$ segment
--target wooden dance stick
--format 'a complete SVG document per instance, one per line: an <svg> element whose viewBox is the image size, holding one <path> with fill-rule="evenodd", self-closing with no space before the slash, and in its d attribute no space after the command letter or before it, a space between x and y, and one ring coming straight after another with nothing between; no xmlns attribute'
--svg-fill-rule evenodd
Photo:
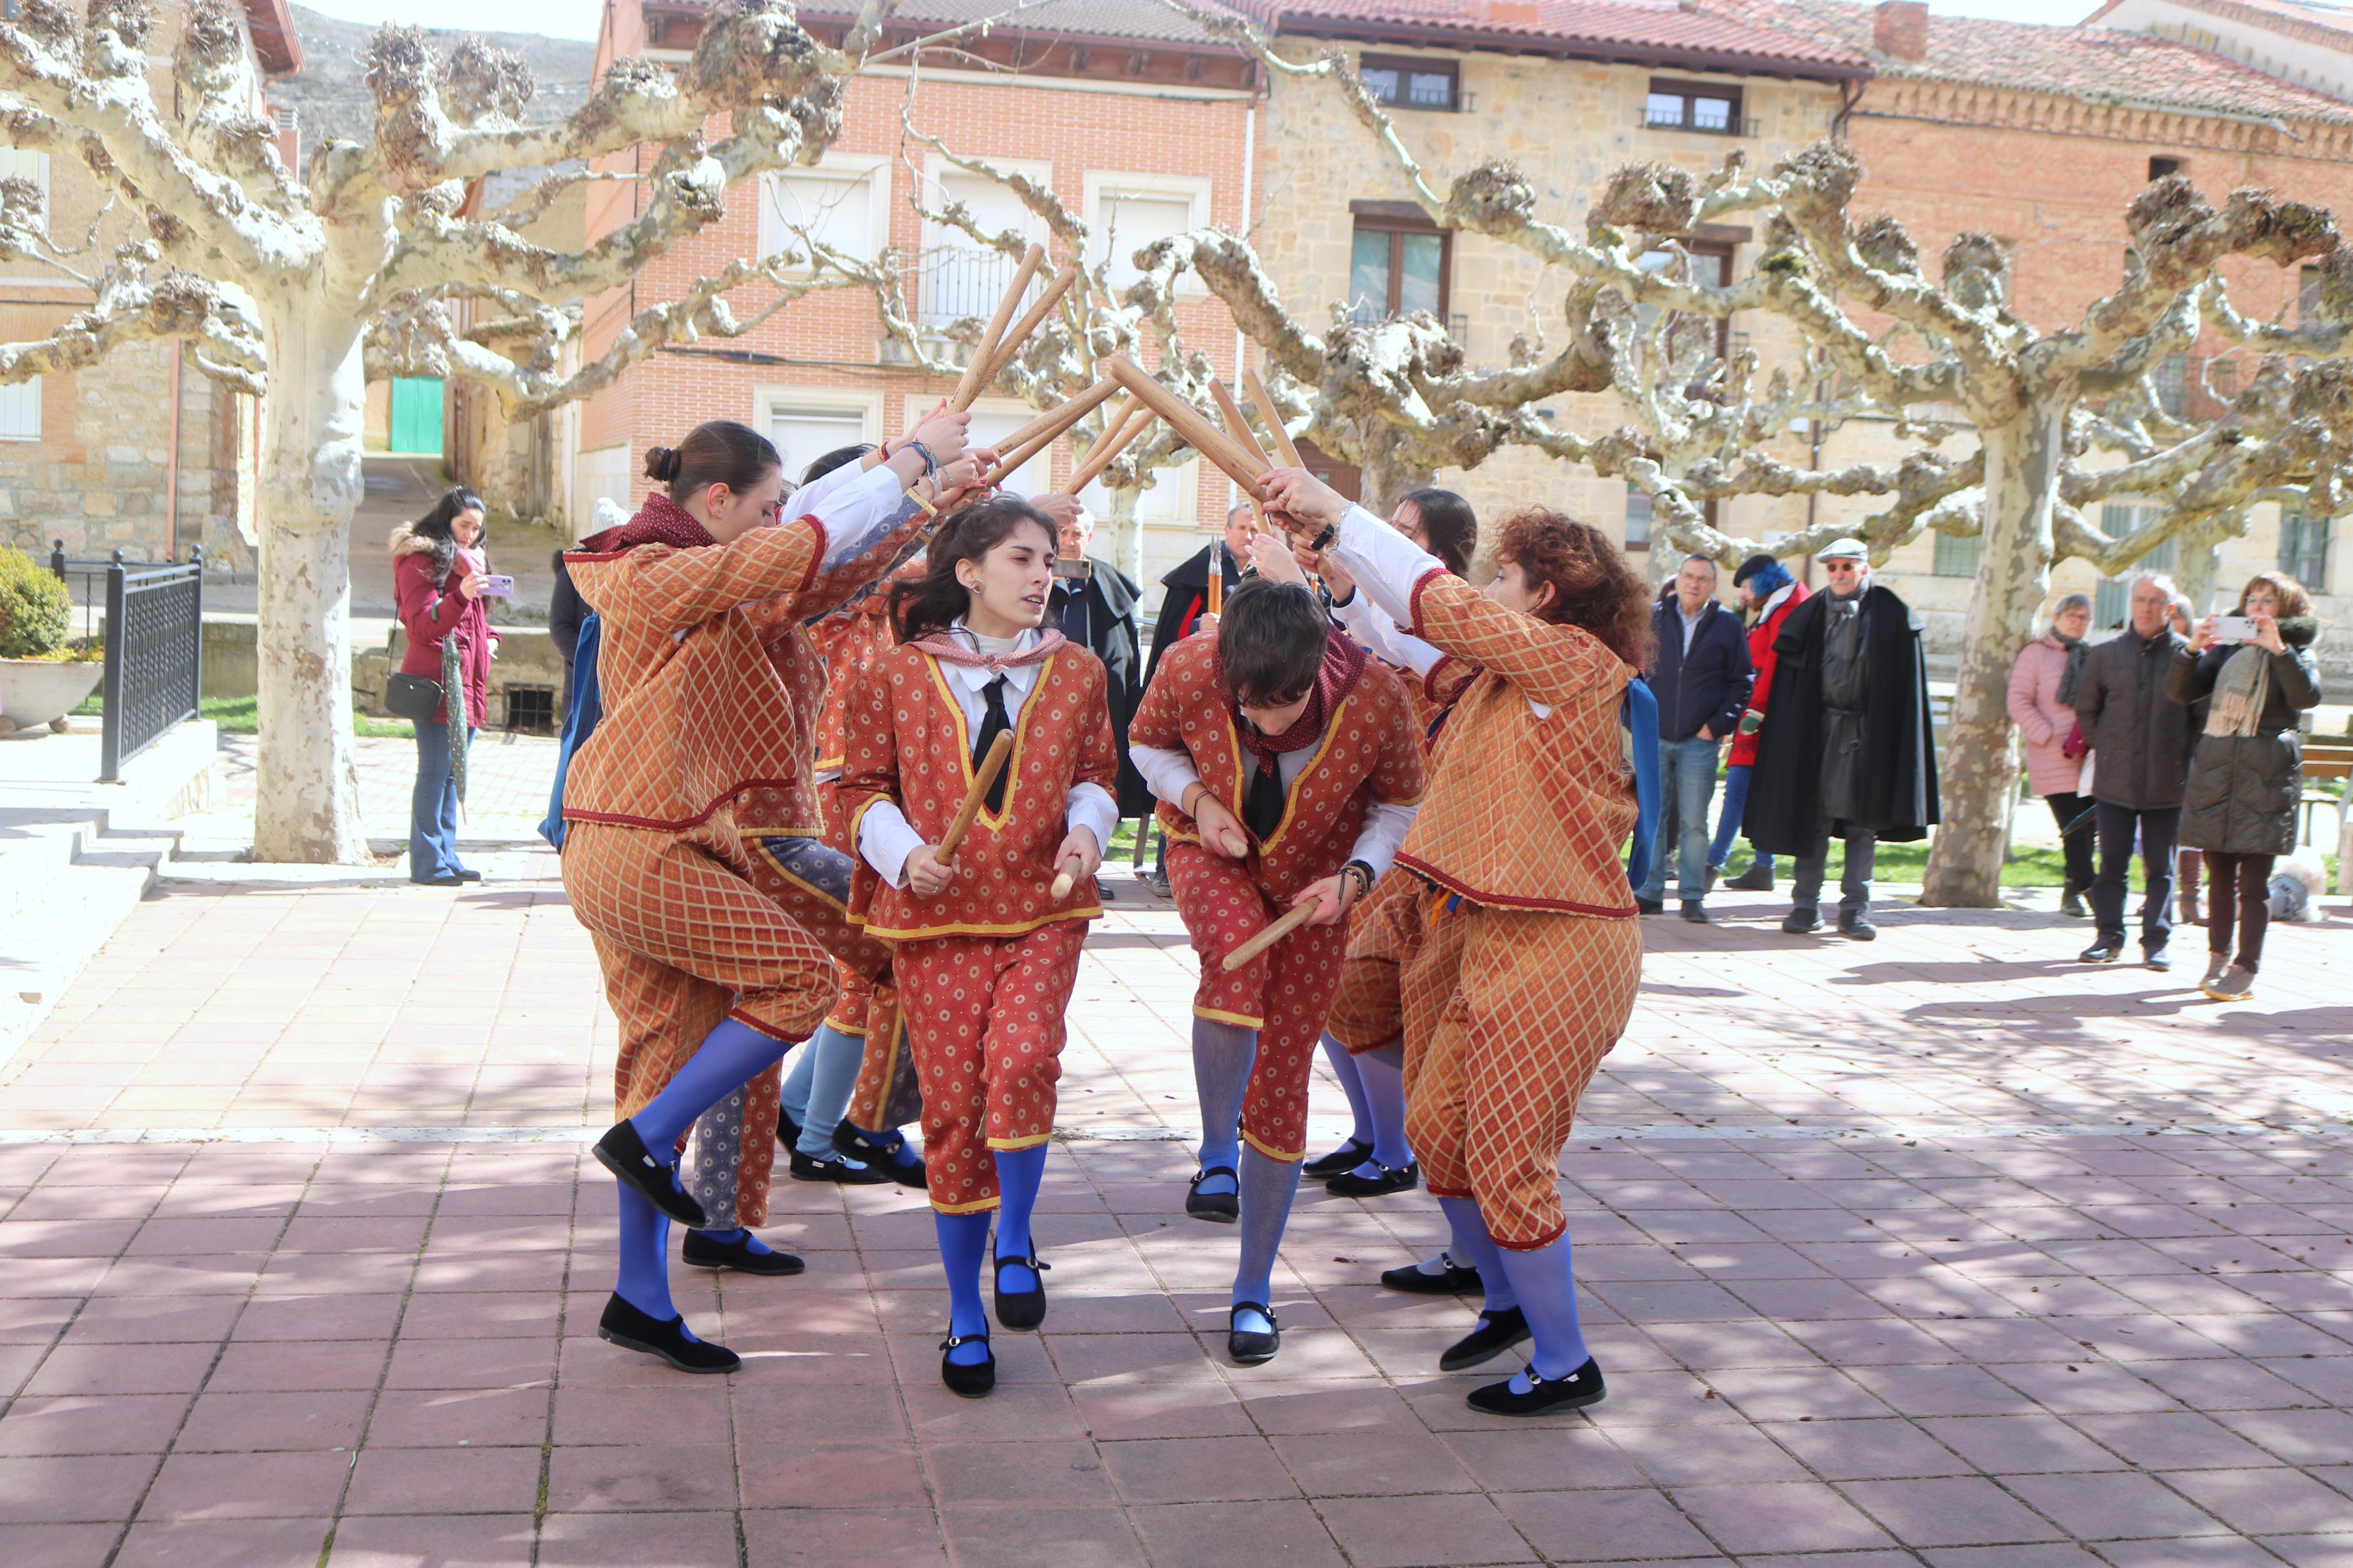
<svg viewBox="0 0 2353 1568"><path fill-rule="evenodd" d="M1107 399L1117 390L1117 383L1106 379L1069 399L1023 430L1030 432L1015 445L1009 444L997 463L980 482L984 488L995 486L1052 443L1081 418Z"/></svg>
<svg viewBox="0 0 2353 1568"><path fill-rule="evenodd" d="M1268 391L1254 367L1244 367L1243 377L1245 389L1265 425L1278 455L1286 466L1303 467L1303 460L1288 433L1282 417Z"/></svg>
<svg viewBox="0 0 2353 1568"><path fill-rule="evenodd" d="M1294 907L1259 933L1234 949L1222 962L1223 972L1231 973L1245 965L1306 923L1319 907L1317 901L1312 900Z"/></svg>
<svg viewBox="0 0 2353 1568"><path fill-rule="evenodd" d="M1243 411L1221 380L1211 378L1210 388L1223 416L1229 432L1237 443L1243 447L1262 466L1261 472L1276 466L1252 434Z"/></svg>
<svg viewBox="0 0 2353 1568"><path fill-rule="evenodd" d="M1269 494L1257 477L1266 469L1253 467L1250 456L1216 427L1198 408L1154 379L1125 355L1113 355L1103 363L1109 373L1177 432L1179 436L1233 479L1253 500L1264 505Z"/></svg>
<svg viewBox="0 0 2353 1568"><path fill-rule="evenodd" d="M1075 496L1097 478L1120 452L1145 431L1156 417L1150 410L1135 406L1132 395L1114 407L1112 416L1106 419L1103 431L1068 482L1067 492Z"/></svg>
<svg viewBox="0 0 2353 1568"><path fill-rule="evenodd" d="M1056 273L1038 300L1006 333L991 361L976 395L985 392L1010 364L1023 344L1076 280L1078 274L1075 266L1066 266Z"/></svg>
<svg viewBox="0 0 2353 1568"><path fill-rule="evenodd" d="M978 769L965 797L934 851L934 858L945 867L984 805L989 790L1004 768L1014 742L1011 731L999 732Z"/></svg>
<svg viewBox="0 0 2353 1568"><path fill-rule="evenodd" d="M987 385L987 374L995 359L1002 339L1018 304L1044 258L1044 247L1033 243L1025 254L996 312L975 344L960 382L949 403L949 412L965 412Z"/></svg>
<svg viewBox="0 0 2353 1568"><path fill-rule="evenodd" d="M1074 855L1063 858L1061 868L1050 887L1050 899L1058 903L1070 896L1081 873L1082 859Z"/></svg>

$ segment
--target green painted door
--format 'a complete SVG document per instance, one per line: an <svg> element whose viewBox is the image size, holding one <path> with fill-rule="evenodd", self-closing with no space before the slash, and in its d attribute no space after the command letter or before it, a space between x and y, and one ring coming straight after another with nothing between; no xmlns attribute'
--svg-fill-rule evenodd
<svg viewBox="0 0 2353 1568"><path fill-rule="evenodd" d="M395 453L443 455L443 382L434 378L396 378L392 384L389 440L390 449Z"/></svg>

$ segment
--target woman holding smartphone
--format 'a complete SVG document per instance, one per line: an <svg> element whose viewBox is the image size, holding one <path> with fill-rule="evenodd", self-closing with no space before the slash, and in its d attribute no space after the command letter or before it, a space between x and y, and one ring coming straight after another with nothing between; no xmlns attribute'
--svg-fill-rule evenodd
<svg viewBox="0 0 2353 1568"><path fill-rule="evenodd" d="M414 721L418 763L412 799L410 879L419 884L451 888L480 879L480 873L461 866L456 849L458 793L452 769L451 725L464 725L460 744L479 727L487 710L487 681L498 636L489 626L484 593L491 582L486 574L484 503L476 493L460 486L447 491L421 521L395 528L388 543L395 561L396 607L407 640L400 672L444 684L443 701L433 716ZM455 638L458 681L448 681L445 645Z"/></svg>
<svg viewBox="0 0 2353 1568"><path fill-rule="evenodd" d="M2263 573L2249 580L2234 615L2210 616L2200 625L2167 675L2167 696L2185 705L2210 700L2186 782L2179 843L2203 851L2209 878L2209 966L2200 988L2217 1000L2240 1001L2251 995L2269 917L2267 897L2274 859L2295 850L2302 746L2296 714L2321 702L2320 682L2311 651L2319 629L2306 589L2283 573Z"/></svg>

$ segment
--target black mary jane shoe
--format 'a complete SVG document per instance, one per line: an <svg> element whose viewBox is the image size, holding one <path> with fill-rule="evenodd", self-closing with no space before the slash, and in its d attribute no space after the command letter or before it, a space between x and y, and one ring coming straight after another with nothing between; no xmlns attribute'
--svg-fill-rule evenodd
<svg viewBox="0 0 2353 1568"><path fill-rule="evenodd" d="M991 1393L996 1380L996 1364L987 1331L966 1335L953 1335L941 1342L943 1384L952 1392L966 1398L977 1398ZM960 1346L974 1342L981 1344L985 1352L984 1360L976 1364L961 1364L950 1359L950 1354Z"/></svg>
<svg viewBox="0 0 2353 1568"><path fill-rule="evenodd" d="M729 1373L741 1368L741 1357L724 1346L691 1338L685 1331L682 1315L657 1321L616 1293L609 1298L597 1328L599 1338L623 1348L658 1357L681 1371L693 1373Z"/></svg>
<svg viewBox="0 0 2353 1568"><path fill-rule="evenodd" d="M1362 1176L1350 1170L1325 1182L1325 1190L1334 1195L1355 1198L1378 1197L1409 1190L1419 1185L1419 1179L1418 1163L1409 1161L1404 1166L1395 1167L1376 1164L1379 1173L1376 1176Z"/></svg>
<svg viewBox="0 0 2353 1568"><path fill-rule="evenodd" d="M994 1260L994 1309L997 1321L1008 1330L1025 1331L1037 1329L1046 1317L1047 1302L1041 1274L1051 1268L1039 1260L1034 1245L1029 1257L997 1257ZM1029 1291L1008 1292L1001 1284L1005 1268L1017 1266L1029 1268L1038 1278L1038 1284Z"/></svg>
<svg viewBox="0 0 2353 1568"><path fill-rule="evenodd" d="M1453 1263L1450 1258L1444 1269L1437 1273L1425 1272L1417 1265L1409 1265L1384 1271L1378 1279L1384 1288L1410 1293L1431 1295L1457 1295L1481 1289L1482 1282L1478 1269Z"/></svg>
<svg viewBox="0 0 2353 1568"><path fill-rule="evenodd" d="M1308 1179L1324 1180L1352 1171L1370 1158L1373 1146L1351 1136L1338 1148L1327 1154L1306 1163L1303 1168L1303 1175Z"/></svg>
<svg viewBox="0 0 2353 1568"><path fill-rule="evenodd" d="M805 1271L805 1261L798 1256L778 1250L753 1251L749 1237L733 1242L720 1242L702 1231L688 1230L682 1243L681 1262L688 1267L713 1270L732 1270L756 1276L777 1277L797 1275Z"/></svg>
<svg viewBox="0 0 2353 1568"><path fill-rule="evenodd" d="M788 1167L791 1179L803 1182L826 1183L846 1185L869 1185L888 1184L892 1179L888 1173L874 1166L858 1163L846 1158L822 1159L806 1154L796 1148L790 1151Z"/></svg>
<svg viewBox="0 0 2353 1568"><path fill-rule="evenodd" d="M477 883L482 881L482 875L480 871L470 868L460 868L455 874L459 880L465 883Z"/></svg>
<svg viewBox="0 0 2353 1568"><path fill-rule="evenodd" d="M1213 1177L1222 1175L1234 1181L1239 1185L1238 1173L1234 1167L1221 1165L1199 1170L1189 1184L1185 1211L1191 1217L1219 1223L1235 1223L1239 1217L1239 1193L1204 1194L1199 1191L1202 1183Z"/></svg>
<svg viewBox="0 0 2353 1568"><path fill-rule="evenodd" d="M1453 1372L1479 1365L1531 1338L1531 1331L1520 1308L1514 1307L1497 1311L1482 1312L1478 1325L1472 1332L1447 1348L1439 1359L1441 1371Z"/></svg>
<svg viewBox="0 0 2353 1568"><path fill-rule="evenodd" d="M831 1141L836 1152L882 1173L901 1185L918 1190L928 1190L927 1169L923 1158L908 1151L903 1134L895 1131L881 1137L870 1134L845 1121L838 1124Z"/></svg>
<svg viewBox="0 0 2353 1568"><path fill-rule="evenodd" d="M1566 1377L1541 1379L1530 1368L1525 1374L1533 1386L1525 1394L1513 1390L1509 1380L1481 1387L1467 1394L1467 1403L1474 1409L1499 1415L1526 1416L1582 1408L1600 1402L1607 1395L1603 1377L1595 1359L1590 1358Z"/></svg>
<svg viewBox="0 0 2353 1568"><path fill-rule="evenodd" d="M1234 1363L1242 1365L1261 1364L1273 1358L1280 1349L1281 1340L1279 1323L1271 1310L1263 1303L1244 1302L1233 1304L1229 1315L1229 1352ZM1245 1310L1261 1314L1270 1325L1270 1331L1245 1331L1233 1324Z"/></svg>
<svg viewBox="0 0 2353 1568"><path fill-rule="evenodd" d="M592 1148L593 1156L621 1183L632 1188L665 1215L691 1229L706 1228L710 1221L699 1202L677 1184L673 1166L656 1158L629 1121L625 1120L612 1127Z"/></svg>

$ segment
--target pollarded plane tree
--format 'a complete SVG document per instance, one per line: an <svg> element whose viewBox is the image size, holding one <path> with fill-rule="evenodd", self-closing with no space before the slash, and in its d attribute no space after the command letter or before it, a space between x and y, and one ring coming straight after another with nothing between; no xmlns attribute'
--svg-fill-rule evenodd
<svg viewBox="0 0 2353 1568"><path fill-rule="evenodd" d="M807 287L765 264L737 263L697 282L677 300L640 312L613 346L579 364L571 302L627 283L650 260L721 216L728 192L768 171L817 162L840 132L844 79L897 51L876 52L888 0L869 0L838 50L813 39L783 0L727 0L713 7L691 57L674 71L639 58L617 62L577 111L550 125L522 124L532 79L514 56L470 43L438 59L409 28L376 35L365 65L376 116L371 142L322 141L299 177L280 161L237 11L222 0L193 0L164 80L150 78L146 0L92 0L82 22L47 0L24 0L0 29L0 128L13 146L78 154L142 228L90 283L93 303L45 340L0 345L0 382L87 365L124 341L180 340L193 366L262 396L259 500L259 746L255 854L273 861L354 862L366 854L353 764L347 573L350 522L363 490L361 448L366 366L441 369L490 384L517 414L590 393L663 342L743 328L723 296L759 279L786 293ZM550 250L516 232L524 213L464 216L468 190L495 172L593 163L639 146L650 149L644 197L631 220L576 252ZM0 184L0 250L35 251L33 193Z"/></svg>
<svg viewBox="0 0 2353 1568"><path fill-rule="evenodd" d="M1341 55L1293 62L1245 21L1169 0L1173 7L1247 47L1272 71L1329 79L1434 225L1512 244L1562 276L1563 347L1547 356L1524 338L1504 368L1476 367L1428 314L1359 324L1337 304L1323 334L1293 318L1245 240L1208 228L1158 243L1150 260L1158 279L1194 268L1283 375L1277 391L1318 445L1363 464L1369 498L1383 503L1440 468L1472 468L1505 445L1529 445L1651 492L1666 539L1728 564L1760 548L1791 558L1858 531L1878 562L1926 528L1980 540L1980 561L1965 626L1943 771L1944 823L1930 855L1926 902L1994 907L2019 771L2005 682L2060 560L2078 556L2114 574L2177 538L2201 551L2244 528L2253 504L2289 500L2321 517L2353 509L2353 258L2326 210L2250 189L2212 205L2182 176L2156 181L2122 215L2141 266L2070 328L2046 331L2009 310L2009 257L1991 236L1958 236L1933 282L1899 223L1849 213L1862 169L1849 146L1824 141L1753 175L1737 155L1705 179L1645 163L1622 168L1596 195L1579 232L1540 217L1531 183L1511 165L1490 162L1453 178L1443 195ZM2263 354L2258 371L2217 417L2193 423L2163 415L2151 377L2206 331ZM1831 517L1770 542L1730 537L1708 523L1706 502L1745 494L1887 498L1861 525ZM1804 419L1823 429L1861 415L1883 420L1908 448L1899 460L1820 470L1776 455L1771 439ZM1696 284L1674 259L1680 235L1740 213L1760 216L1766 237L1752 270L1721 287ZM1676 331L1678 321L1720 321L1743 311L1771 312L1803 339L1805 357L1758 384L1755 355L1718 359L1706 334ZM2249 320L2232 307L2223 268L2317 266L2306 320L2295 326ZM1550 429L1534 405L1558 393L1615 391L1635 423L1597 437ZM2089 509L2117 496L2149 502L2126 531L2104 532Z"/></svg>

